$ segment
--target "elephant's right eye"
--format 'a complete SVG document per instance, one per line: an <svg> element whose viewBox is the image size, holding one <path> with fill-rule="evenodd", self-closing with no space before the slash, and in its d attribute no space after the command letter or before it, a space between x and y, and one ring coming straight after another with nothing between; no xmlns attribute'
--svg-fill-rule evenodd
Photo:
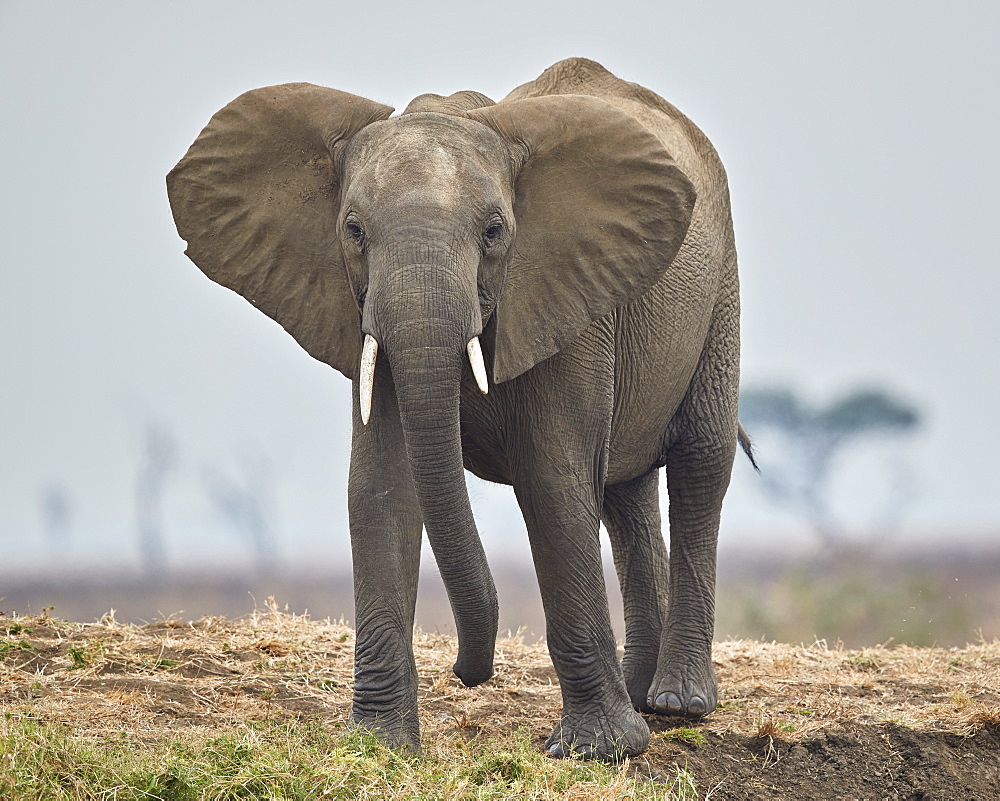
<svg viewBox="0 0 1000 801"><path fill-rule="evenodd" d="M503 232L503 227L501 223L497 222L492 222L485 230L482 235L482 247L484 251L488 251L501 239Z"/></svg>
<svg viewBox="0 0 1000 801"><path fill-rule="evenodd" d="M364 231L361 225L355 220L348 220L345 224L345 229L349 237L359 246L363 245L365 237Z"/></svg>

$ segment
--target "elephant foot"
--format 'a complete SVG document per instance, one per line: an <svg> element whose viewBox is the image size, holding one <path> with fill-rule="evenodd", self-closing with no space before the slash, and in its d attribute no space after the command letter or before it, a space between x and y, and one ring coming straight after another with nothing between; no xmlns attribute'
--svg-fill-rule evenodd
<svg viewBox="0 0 1000 801"><path fill-rule="evenodd" d="M415 709L407 713L392 713L366 714L355 709L351 713L349 729L359 729L374 735L376 739L388 747L401 752L416 755L420 753L419 723Z"/></svg>
<svg viewBox="0 0 1000 801"><path fill-rule="evenodd" d="M692 719L700 719L715 710L718 699L718 688L715 673L709 656L702 665L672 666L660 671L649 686L646 698L647 705L657 714L686 717Z"/></svg>
<svg viewBox="0 0 1000 801"><path fill-rule="evenodd" d="M595 759L608 762L618 762L641 753L648 747L650 736L648 726L636 711L627 707L613 713L601 708L578 713L564 711L563 715L546 744L547 751L556 758L575 757L585 759Z"/></svg>

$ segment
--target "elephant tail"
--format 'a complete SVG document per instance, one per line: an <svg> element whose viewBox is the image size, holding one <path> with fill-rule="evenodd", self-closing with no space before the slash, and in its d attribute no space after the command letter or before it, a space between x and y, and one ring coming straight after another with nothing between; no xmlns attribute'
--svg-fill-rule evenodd
<svg viewBox="0 0 1000 801"><path fill-rule="evenodd" d="M738 443L749 460L756 472L760 474L760 469L756 461L753 451L753 442L741 423L738 423Z"/></svg>

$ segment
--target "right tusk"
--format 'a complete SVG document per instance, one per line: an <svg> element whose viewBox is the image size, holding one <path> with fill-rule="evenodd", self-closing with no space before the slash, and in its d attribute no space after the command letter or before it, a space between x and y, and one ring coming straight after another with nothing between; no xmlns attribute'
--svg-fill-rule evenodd
<svg viewBox="0 0 1000 801"><path fill-rule="evenodd" d="M478 387L483 394L488 394L488 388L487 375L479 339L478 336L470 340L467 345L467 350L470 362Z"/></svg>
<svg viewBox="0 0 1000 801"><path fill-rule="evenodd" d="M364 342L360 368L360 381L359 394L360 414L363 425L367 425L370 418L372 401L374 372L378 347L378 342L368 333Z"/></svg>

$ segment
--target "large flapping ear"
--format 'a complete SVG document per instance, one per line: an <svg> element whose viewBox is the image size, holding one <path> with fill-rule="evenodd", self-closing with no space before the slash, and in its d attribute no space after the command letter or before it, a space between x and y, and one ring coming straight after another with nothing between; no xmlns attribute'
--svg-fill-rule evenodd
<svg viewBox="0 0 1000 801"><path fill-rule="evenodd" d="M301 83L268 87L246 92L216 114L167 178L168 195L179 235L188 242L187 255L213 280L237 292L284 327L308 353L352 378L357 374L361 347L358 309L348 282L336 228L339 208L339 180L332 149L371 122L388 118L394 109L338 90Z"/></svg>
<svg viewBox="0 0 1000 801"><path fill-rule="evenodd" d="M579 95L553 95L512 101L468 112L468 116L492 127L526 158L516 177L514 207L516 234L508 256L506 283L497 309L493 380L501 382L521 374L575 340L589 324L647 291L667 270L687 232L695 200L694 188L655 135L619 108L597 98Z"/></svg>

